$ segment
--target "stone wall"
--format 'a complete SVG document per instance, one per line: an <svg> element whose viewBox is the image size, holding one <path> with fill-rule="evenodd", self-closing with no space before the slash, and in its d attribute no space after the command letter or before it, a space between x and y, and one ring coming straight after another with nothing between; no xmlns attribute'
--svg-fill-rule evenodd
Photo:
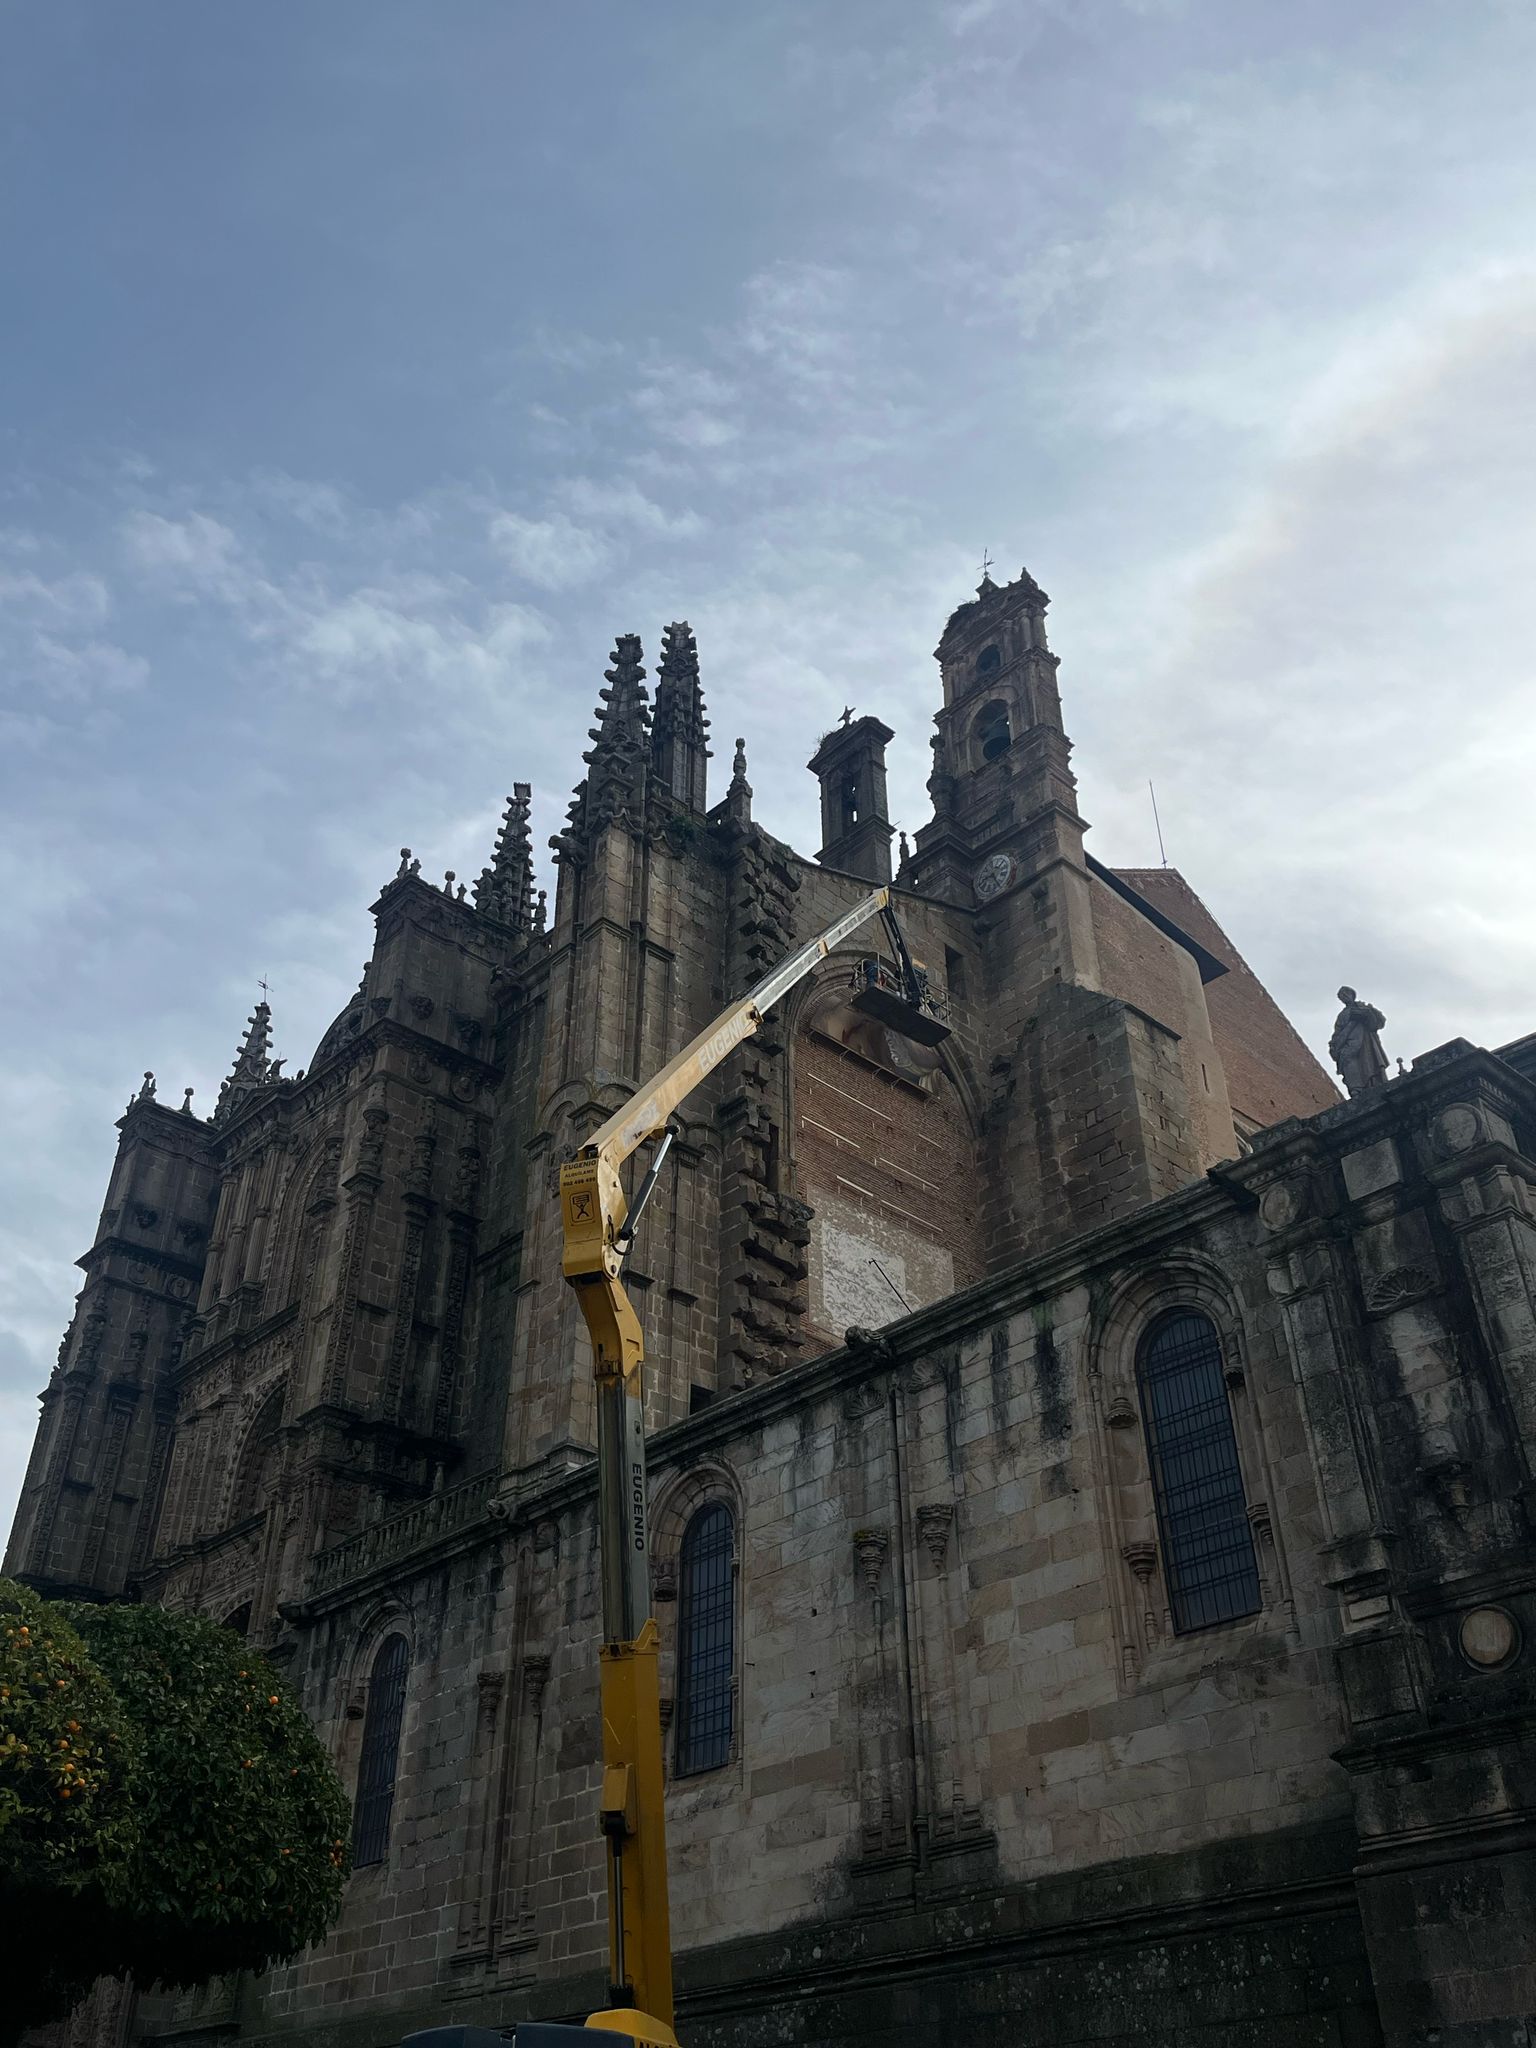
<svg viewBox="0 0 1536 2048"><path fill-rule="evenodd" d="M738 1718L728 1763L669 1786L668 1813L682 2024L688 2039L818 2042L957 2023L999 2045L1027 2025L1053 2041L1376 2042L1476 2041L1523 2012L1535 1693L1520 1646L1536 1619L1536 1549L1521 1506L1522 1437L1498 1387L1535 1326L1514 1293L1528 1211L1488 1200L1536 1177L1525 1146L1535 1095L1498 1063L1468 1052L1259 1147L1227 1183L1190 1189L675 1425L653 1443L655 1562L666 1699L673 1697L678 1549L692 1513L717 1498L736 1516ZM359 1875L334 1942L245 2001L246 2032L379 2042L427 2019L578 2010L602 1996L602 1855L596 1831L595 1529L587 1473L445 1522L416 1549L340 1575L293 1610L310 1704L348 1760L371 1646L398 1625L414 1644L410 1703L389 1872ZM1139 1334L1170 1304L1207 1314L1218 1330L1262 1592L1257 1613L1193 1635L1174 1630L1137 1406ZM1392 1446L1406 1412L1475 1451L1480 1477L1421 1484ZM1329 1385L1313 1381L1314 1327L1296 1313L1295 1273L1375 1303L1363 1323L1336 1309ZM1385 1226L1430 1281L1409 1338L1380 1283ZM1404 1532L1379 1565L1353 1527L1342 1458L1353 1457L1376 1524ZM1513 1632L1490 1664L1471 1661L1502 1613ZM1342 1396L1355 1419L1340 1437L1319 1402ZM1496 1323L1475 1308L1483 1288L1499 1297ZM1424 1212L1452 1199L1454 1227Z"/></svg>

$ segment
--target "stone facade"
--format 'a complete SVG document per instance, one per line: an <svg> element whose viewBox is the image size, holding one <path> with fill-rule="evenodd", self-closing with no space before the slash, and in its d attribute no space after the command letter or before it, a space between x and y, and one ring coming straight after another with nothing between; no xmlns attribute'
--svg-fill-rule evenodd
<svg viewBox="0 0 1536 2048"><path fill-rule="evenodd" d="M691 1100L628 1271L648 1343L655 1586L673 1767L668 1810L682 2038L726 2048L955 2032L981 2042L1471 2045L1536 2040L1531 1834L1536 1817L1536 1505L1536 1057L1455 1043L1345 1104L1179 877L1113 873L1086 854L1039 589L1026 574L957 611L943 637L933 815L897 874L901 923L954 1028L932 1052L890 1036L851 1001L876 925L831 958ZM408 853L378 901L375 952L306 1074L282 1076L260 1005L212 1121L133 1101L78 1307L50 1387L7 1565L46 1590L155 1599L229 1620L286 1663L349 1781L356 1781L381 1647L403 1636L408 1670L386 1853L357 1870L333 1938L286 1971L169 2000L104 1991L71 2025L78 2041L239 2038L376 2048L433 2021L577 2013L604 2000L605 1919L597 1801L597 1569L586 1343L560 1272L555 1174L580 1140L736 992L862 894L890 859L880 721L840 726L816 748L826 843L810 863L755 824L741 744L726 798L706 809L707 731L692 633L674 625L649 705L638 640L620 639L565 830L553 919L534 896L525 787L474 890L427 884ZM689 1533L725 1508L731 1548L714 1581L720 1745L705 1769L682 1769L681 1703L696 1697L698 1576ZM1149 1344L1169 1329L1205 1347L1199 1484L1160 1430Z"/></svg>

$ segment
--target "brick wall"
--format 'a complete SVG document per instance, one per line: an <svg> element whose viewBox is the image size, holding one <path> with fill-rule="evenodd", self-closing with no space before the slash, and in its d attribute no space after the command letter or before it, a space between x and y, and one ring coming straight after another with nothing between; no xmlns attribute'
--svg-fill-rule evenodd
<svg viewBox="0 0 1536 2048"><path fill-rule="evenodd" d="M980 1275L980 1185L976 1144L953 1083L937 1068L924 1086L900 1077L811 1027L797 1037L794 1073L794 1160L797 1190L812 1210L810 1329L814 1343L833 1345L852 1321L878 1326L905 1313L902 1302L869 1262L878 1257L911 1307L920 1307ZM863 1301L854 1274L866 1267Z"/></svg>

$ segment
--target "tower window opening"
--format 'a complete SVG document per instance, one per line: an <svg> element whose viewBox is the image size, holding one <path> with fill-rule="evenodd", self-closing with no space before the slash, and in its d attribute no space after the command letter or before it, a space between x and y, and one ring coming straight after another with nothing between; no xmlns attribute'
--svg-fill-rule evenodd
<svg viewBox="0 0 1536 2048"><path fill-rule="evenodd" d="M977 659L975 666L975 675L982 676L994 673L1000 668L1001 662L1000 649L994 644L983 649Z"/></svg>
<svg viewBox="0 0 1536 2048"><path fill-rule="evenodd" d="M840 800L843 828L845 832L859 822L859 787L857 775L850 775L844 778L840 788Z"/></svg>
<svg viewBox="0 0 1536 2048"><path fill-rule="evenodd" d="M952 997L962 1000L966 998L967 993L964 958L957 949L945 946L945 981L948 992Z"/></svg>
<svg viewBox="0 0 1536 2048"><path fill-rule="evenodd" d="M978 716L974 730L975 741L983 761L989 762L998 758L1008 750L1012 741L1011 726L1007 706L999 700L986 705Z"/></svg>

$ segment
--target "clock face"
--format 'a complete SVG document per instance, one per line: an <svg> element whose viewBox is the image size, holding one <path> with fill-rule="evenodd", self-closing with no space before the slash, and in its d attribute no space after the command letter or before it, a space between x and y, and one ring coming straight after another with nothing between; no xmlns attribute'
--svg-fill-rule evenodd
<svg viewBox="0 0 1536 2048"><path fill-rule="evenodd" d="M979 902L984 903L991 901L1009 887L1014 877L1015 866L1012 856L999 851L990 856L978 867L973 876L973 890Z"/></svg>

